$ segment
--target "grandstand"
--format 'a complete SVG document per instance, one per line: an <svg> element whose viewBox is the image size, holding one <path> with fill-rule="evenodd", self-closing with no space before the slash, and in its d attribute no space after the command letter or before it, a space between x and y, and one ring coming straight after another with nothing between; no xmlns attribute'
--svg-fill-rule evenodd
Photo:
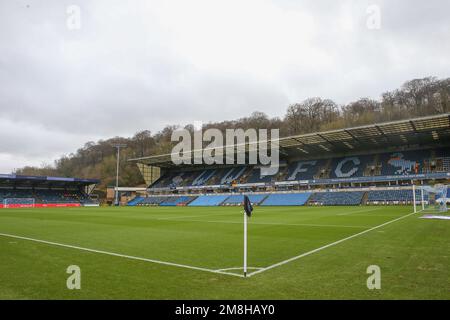
<svg viewBox="0 0 450 320"><path fill-rule="evenodd" d="M92 198L91 194L95 187L99 182L99 180L91 179L66 178L58 177L24 176L12 174L0 174L0 208L41 207L63 207L86 206L98 205L98 201Z"/></svg>
<svg viewBox="0 0 450 320"><path fill-rule="evenodd" d="M128 205L186 205L197 206L240 205L244 194L249 194L254 205L350 205L373 204L407 204L413 201L412 184L448 183L450 176L450 146L448 139L450 132L449 114L420 118L333 131L282 138L279 142L281 159L278 174L263 176L260 165L246 166L204 166L200 165L182 166L173 166L169 154L129 160L151 169L158 166L161 176L149 184L147 197L132 200ZM171 201L157 196L172 196Z"/></svg>
<svg viewBox="0 0 450 320"><path fill-rule="evenodd" d="M240 205L244 194L249 194L254 205L319 205L410 204L413 200L412 184L421 185L440 183L448 183L450 179L450 114L443 114L436 116L426 117L318 133L281 138L278 142L281 156L279 171L273 175L264 175L260 165L235 166L225 165L208 166L204 165L188 165L176 166L172 163L170 154L145 157L130 160L152 172L156 166L161 177L149 182L147 196L131 200L128 205L182 205L197 206ZM171 200L167 200L165 196L172 196ZM141 170L145 178L145 170Z"/></svg>
<svg viewBox="0 0 450 320"><path fill-rule="evenodd" d="M324 191L304 192L295 191L289 192L279 192L255 194L246 193L253 205L272 206L334 206L375 205L409 205L413 203L413 192L411 187L406 186L402 187L378 188L360 188L357 190L340 189ZM243 202L243 194L207 194L199 196L197 195L181 196L159 196L137 197L128 202L128 206L142 206L149 205L172 206L241 206ZM415 190L417 202L422 197L419 189ZM426 193L423 200L428 200ZM450 194L446 197L450 198Z"/></svg>

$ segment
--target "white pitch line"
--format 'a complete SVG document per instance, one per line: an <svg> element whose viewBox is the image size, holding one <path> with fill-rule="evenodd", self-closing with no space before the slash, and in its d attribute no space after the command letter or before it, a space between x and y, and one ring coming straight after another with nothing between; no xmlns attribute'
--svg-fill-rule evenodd
<svg viewBox="0 0 450 320"><path fill-rule="evenodd" d="M268 223L260 222L252 222L251 225L270 225L291 226L299 226L320 227L334 227L355 228L369 228L369 226L338 225L322 224L301 224L279 223L274 223L266 222ZM243 224L243 222L238 221L234 221L212 220L199 220L190 219L188 220L178 220L176 221L185 222L194 222L213 223L234 224ZM160 218L158 220L164 221L166 219ZM167 219L169 221L172 221L172 219Z"/></svg>
<svg viewBox="0 0 450 320"><path fill-rule="evenodd" d="M229 272L222 271L204 268L174 263L139 257L121 254L106 251L87 248L71 245L54 242L32 238L14 235L2 233L0 233L0 236L8 237L18 239L36 242L41 243L68 248L84 251L102 254L129 259L148 262L176 267L189 269L213 273L229 275L243 278L245 276Z"/></svg>
<svg viewBox="0 0 450 320"><path fill-rule="evenodd" d="M351 211L349 212L337 214L337 216L343 216L350 215L355 213L366 212L378 211L382 209L383 208L375 208L377 209L363 210Z"/></svg>
<svg viewBox="0 0 450 320"><path fill-rule="evenodd" d="M236 267L232 268L218 269L215 271L221 271L236 270L241 270L245 268L242 267ZM263 269L260 267L247 267L247 269Z"/></svg>
<svg viewBox="0 0 450 320"><path fill-rule="evenodd" d="M302 254L296 256L277 263L261 269L253 272L247 275L247 278L257 274L261 273L279 266L283 265L301 258L312 254L330 247L359 236L387 225L405 218L410 216L416 214L415 212L408 214L395 219L389 221L377 226L371 228L350 236L334 242L318 248Z"/></svg>

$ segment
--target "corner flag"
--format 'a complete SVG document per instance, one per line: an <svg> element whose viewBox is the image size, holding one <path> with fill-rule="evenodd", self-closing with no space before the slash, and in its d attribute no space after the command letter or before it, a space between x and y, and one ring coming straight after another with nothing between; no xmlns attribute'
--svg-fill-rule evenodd
<svg viewBox="0 0 450 320"><path fill-rule="evenodd" d="M244 261L243 265L244 277L248 276L247 275L247 221L250 216L251 218L251 216L253 209L251 202L248 196L244 195L244 223Z"/></svg>
<svg viewBox="0 0 450 320"><path fill-rule="evenodd" d="M250 198L246 195L244 195L244 208L245 212L248 217L252 217L251 216L253 209L251 202L249 199Z"/></svg>

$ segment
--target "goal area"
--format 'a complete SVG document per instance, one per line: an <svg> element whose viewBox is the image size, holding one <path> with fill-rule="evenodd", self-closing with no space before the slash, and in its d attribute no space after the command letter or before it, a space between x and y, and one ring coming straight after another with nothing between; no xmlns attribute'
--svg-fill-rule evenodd
<svg viewBox="0 0 450 320"><path fill-rule="evenodd" d="M416 212L420 211L426 213L442 214L444 215L448 214L448 210L447 203L449 199L448 196L448 186L444 184L437 184L433 185L427 185L415 186L413 187L414 191L413 194L414 198L414 211Z"/></svg>
<svg viewBox="0 0 450 320"><path fill-rule="evenodd" d="M3 200L3 207L6 208L22 208L35 207L35 198L6 198L4 199Z"/></svg>

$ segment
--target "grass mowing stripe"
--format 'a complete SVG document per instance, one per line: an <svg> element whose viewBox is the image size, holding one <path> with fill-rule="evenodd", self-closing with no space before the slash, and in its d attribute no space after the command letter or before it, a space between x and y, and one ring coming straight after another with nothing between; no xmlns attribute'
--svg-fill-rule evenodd
<svg viewBox="0 0 450 320"><path fill-rule="evenodd" d="M148 262L165 265L189 269L206 272L215 273L240 277L243 277L243 275L227 272L210 269L205 268L186 265L163 261L133 256L121 254L100 250L87 248L71 245L54 242L15 235L0 233L0 236L8 237L18 239L36 242L51 245L57 246L79 250L84 251L102 254L118 257Z"/></svg>
<svg viewBox="0 0 450 320"><path fill-rule="evenodd" d="M416 214L416 211L411 213L392 220L386 222L380 225L371 228L350 236L334 242L318 248L302 254L293 257L269 266L251 273L246 276L249 277L266 271L288 263L317 252L351 239L359 236L382 227L410 216ZM422 211L418 211L418 213Z"/></svg>
<svg viewBox="0 0 450 320"><path fill-rule="evenodd" d="M176 216L160 218L154 218L157 220L172 220L188 218L192 218L210 216L219 216L230 215L234 215L234 213L223 213L217 214L218 213L214 214L205 214L201 215L185 216L179 217L181 216Z"/></svg>
<svg viewBox="0 0 450 320"><path fill-rule="evenodd" d="M206 299L371 299L450 299L449 280L450 224L437 220L418 219L422 212L358 237L251 277L247 281L242 278L111 256L7 237L0 236L0 299ZM130 207L63 209L22 209L0 210L0 233L22 236L134 256L178 263L242 275L242 224L231 224L172 221L158 221L154 218L185 217L199 214L203 217L189 219L241 222L242 209L230 206L202 208L174 207L135 208ZM361 232L366 229L254 225L249 232L249 251L250 273L307 252ZM366 207L325 207L257 207L251 223L321 224L326 225L356 225L374 227L412 212L412 206L382 206L379 211L354 213L343 217L337 214L359 211ZM83 290L66 290L67 265L79 265L84 272ZM366 266L377 264L383 271L383 290L368 290L366 284ZM212 214L221 216L203 216Z"/></svg>
<svg viewBox="0 0 450 320"><path fill-rule="evenodd" d="M353 214L363 212L365 213L366 212L379 211L380 209L381 208L377 208L375 209L369 209L369 210L367 209L363 210L351 211L344 213L337 214L337 216L344 216Z"/></svg>
<svg viewBox="0 0 450 320"><path fill-rule="evenodd" d="M251 225L264 225L295 226L318 227L333 227L356 228L370 228L370 226L337 225L325 224L300 224L292 223L294 224L286 223L256 222L252 222ZM176 222L190 222L213 223L236 224L243 224L243 222L237 221L210 220L193 220L191 219L187 220L183 219L179 218L181 219L176 220ZM173 219L164 219L160 218L156 220L163 221L173 221Z"/></svg>

